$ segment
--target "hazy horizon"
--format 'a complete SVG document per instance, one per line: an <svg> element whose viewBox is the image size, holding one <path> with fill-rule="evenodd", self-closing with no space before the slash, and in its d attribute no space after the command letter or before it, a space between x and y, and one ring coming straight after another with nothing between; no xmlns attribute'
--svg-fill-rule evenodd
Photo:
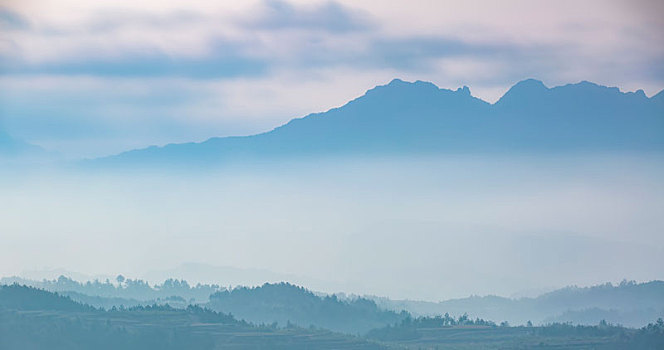
<svg viewBox="0 0 664 350"><path fill-rule="evenodd" d="M664 45L664 3L660 0L499 0L248 0L244 1L118 0L0 0L0 349L290 349L634 349L664 349Z"/></svg>
<svg viewBox="0 0 664 350"><path fill-rule="evenodd" d="M202 171L88 172L68 170L3 175L0 229L11 243L0 248L0 275L6 276L46 267L60 268L91 275L122 275L140 277L152 270L166 270L187 262L247 269L260 269L293 276L313 290L385 296L396 299L440 300L467 296L493 294L508 296L525 290L604 283L608 281L664 279L660 267L664 260L664 241L660 233L662 223L664 161L657 155L588 154L584 155L463 156L457 155L363 158L333 158L250 163ZM226 285L226 281L208 281Z"/></svg>

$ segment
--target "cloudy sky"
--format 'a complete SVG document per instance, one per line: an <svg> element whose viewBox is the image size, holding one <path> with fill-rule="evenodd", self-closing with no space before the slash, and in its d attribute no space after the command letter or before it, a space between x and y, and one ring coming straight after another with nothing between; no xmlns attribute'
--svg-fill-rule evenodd
<svg viewBox="0 0 664 350"><path fill-rule="evenodd" d="M264 1L170 1L0 0L0 128L13 135L69 157L106 155L133 148L173 142L200 141L212 136L248 134L269 129L294 117L339 106L372 87L397 77L408 80L426 80L448 89L468 84L474 95L493 102L515 82L534 76L550 86L585 80L618 87L627 92L643 88L650 97L664 87L664 3L650 0L612 1L538 1L526 0L488 1Z"/></svg>

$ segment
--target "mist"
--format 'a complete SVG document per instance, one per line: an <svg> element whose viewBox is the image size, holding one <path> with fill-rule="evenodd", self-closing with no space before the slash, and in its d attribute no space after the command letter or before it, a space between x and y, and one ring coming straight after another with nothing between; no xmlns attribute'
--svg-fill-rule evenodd
<svg viewBox="0 0 664 350"><path fill-rule="evenodd" d="M588 285L610 281L663 279L664 241L660 231L664 225L664 160L656 155L611 154L551 155L492 156L451 155L375 158L324 158L245 163L210 169L131 172L72 169L26 169L1 172L0 191L0 275L8 276L33 271L59 269L94 276L124 275L149 279L157 271L177 271L191 282L214 282L222 285L263 283L250 275L226 280L221 276L190 273L178 266L194 263L203 266L231 267L264 273L265 279L282 279L305 284L313 290L375 295L435 301L471 295L511 295L575 284Z"/></svg>

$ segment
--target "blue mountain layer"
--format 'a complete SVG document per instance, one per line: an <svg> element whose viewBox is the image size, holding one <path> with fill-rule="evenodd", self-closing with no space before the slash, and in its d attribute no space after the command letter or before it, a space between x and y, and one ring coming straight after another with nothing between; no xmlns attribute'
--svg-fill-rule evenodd
<svg viewBox="0 0 664 350"><path fill-rule="evenodd" d="M540 81L529 79L517 83L494 105L472 96L467 86L456 90L441 89L431 83L418 81L412 83L396 79L386 85L376 87L341 107L295 119L270 131L252 136L212 138L202 143L175 144L132 151L92 161L97 164L177 164L183 162L216 162L259 157L296 156L455 153L518 152L570 152L639 151L658 152L664 150L664 92L648 98L642 90L625 93L614 87L607 87L587 82L548 88Z"/></svg>

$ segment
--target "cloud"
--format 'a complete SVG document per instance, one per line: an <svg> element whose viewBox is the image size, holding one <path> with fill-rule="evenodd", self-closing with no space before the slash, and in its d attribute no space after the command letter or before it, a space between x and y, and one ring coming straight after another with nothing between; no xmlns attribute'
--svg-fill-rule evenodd
<svg viewBox="0 0 664 350"><path fill-rule="evenodd" d="M259 14L256 18L249 20L246 24L251 28L255 28L267 30L302 29L338 33L342 33L352 31L362 31L372 28L374 24L370 16L365 13L350 9L336 2L331 1L319 4L304 6L296 6L285 1L277 0L269 0L264 2Z"/></svg>
<svg viewBox="0 0 664 350"><path fill-rule="evenodd" d="M60 75L118 76L123 77L189 77L201 79L213 79L225 77L263 75L269 62L250 57L242 57L233 53L232 44L223 47L231 53L218 52L211 56L202 58L182 57L175 57L159 53L154 53L146 55L128 56L117 58L99 58L32 64L5 59L0 66L0 73L7 75L41 75L45 74Z"/></svg>
<svg viewBox="0 0 664 350"><path fill-rule="evenodd" d="M210 2L147 1L138 4L130 0L91 2L77 0L43 1L8 2L0 13L3 31L0 40L0 117L12 128L11 133L57 148L87 134L88 147L61 147L99 152L159 143L202 139L209 136L267 130L297 116L338 106L374 86L396 78L431 81L446 89L469 85L475 95L494 102L511 84L532 76L552 85L588 80L629 90L643 89L651 96L664 86L664 47L653 44L664 39L662 20L652 14L660 5L650 1L605 3L592 0L581 3L510 0L498 3L478 1L345 1L282 1ZM61 83L43 87L34 84L46 81Z"/></svg>
<svg viewBox="0 0 664 350"><path fill-rule="evenodd" d="M29 28L29 23L24 17L17 13L11 10L4 8L0 7L0 27L4 30L12 30L25 29Z"/></svg>

